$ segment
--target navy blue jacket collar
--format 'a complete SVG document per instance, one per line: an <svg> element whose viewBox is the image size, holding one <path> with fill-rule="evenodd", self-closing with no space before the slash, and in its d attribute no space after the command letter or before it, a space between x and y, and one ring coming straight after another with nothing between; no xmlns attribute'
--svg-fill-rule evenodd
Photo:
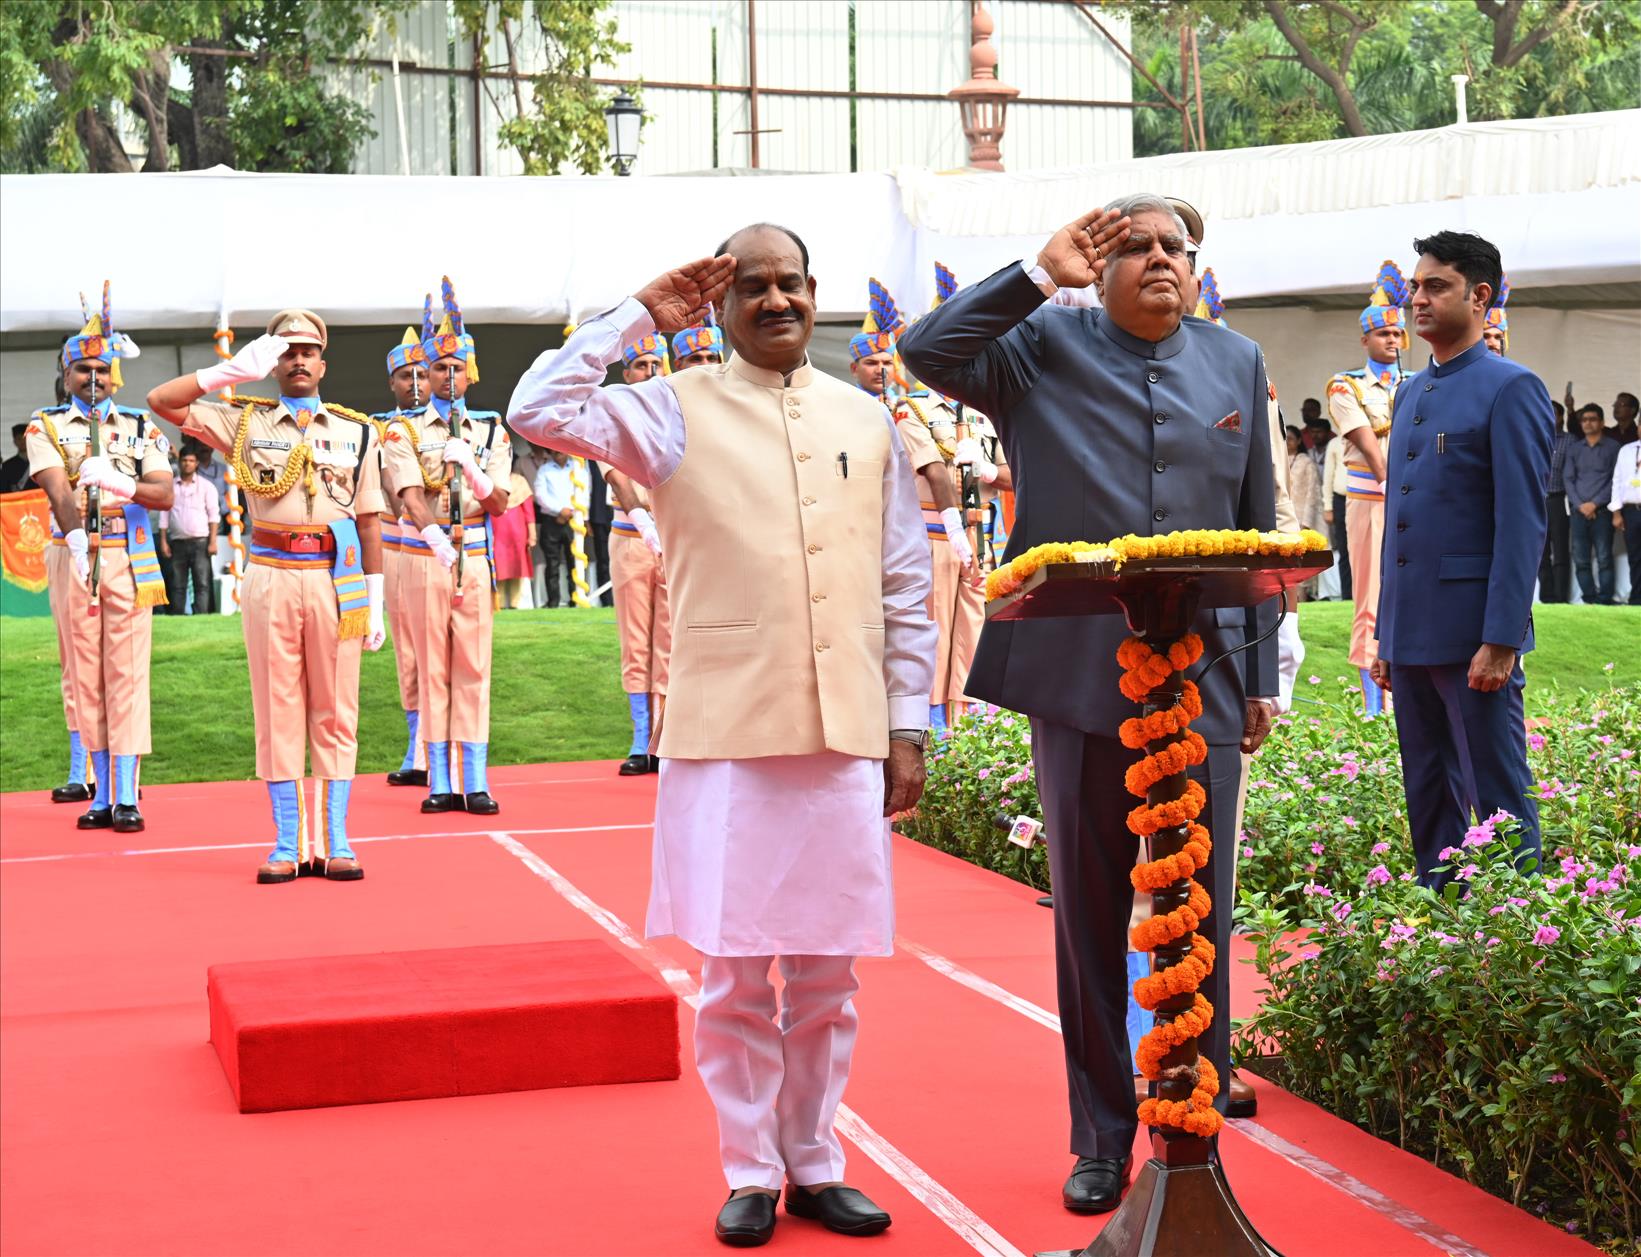
<svg viewBox="0 0 1641 1257"><path fill-rule="evenodd" d="M1443 365L1432 361L1430 369L1433 375L1439 378L1453 374L1484 358L1489 353L1484 338Z"/></svg>
<svg viewBox="0 0 1641 1257"><path fill-rule="evenodd" d="M1172 334L1160 342L1151 342L1131 334L1118 327L1106 311L1098 322L1098 329L1116 345L1140 357L1148 359L1166 359L1176 355L1184 348L1185 340L1183 320Z"/></svg>

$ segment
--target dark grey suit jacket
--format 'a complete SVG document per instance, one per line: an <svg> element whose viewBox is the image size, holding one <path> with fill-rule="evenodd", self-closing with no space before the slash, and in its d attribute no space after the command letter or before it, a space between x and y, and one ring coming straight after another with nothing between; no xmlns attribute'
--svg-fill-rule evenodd
<svg viewBox="0 0 1641 1257"><path fill-rule="evenodd" d="M1173 335L1155 345L1124 332L1099 310L1052 306L1016 263L940 305L898 340L901 354L917 379L992 416L1013 472L1018 505L1007 557L1046 542L1099 541L1187 529L1273 528L1275 497L1264 355L1252 340L1204 321L1187 318ZM1137 708L1120 694L1115 651L1129 632L1119 614L986 624L966 689L975 698L1110 738ZM1193 725L1211 744L1240 742L1246 697L1277 694L1277 652L1274 638L1215 668L1204 687L1204 717ZM1256 614L1237 607L1199 613L1195 627L1206 643L1204 663L1275 622L1273 606Z"/></svg>

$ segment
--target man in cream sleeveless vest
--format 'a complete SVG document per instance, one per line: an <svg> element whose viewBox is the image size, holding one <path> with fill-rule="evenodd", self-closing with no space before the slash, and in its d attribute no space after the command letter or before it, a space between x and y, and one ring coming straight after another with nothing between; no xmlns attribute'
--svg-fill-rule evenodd
<svg viewBox="0 0 1641 1257"><path fill-rule="evenodd" d="M514 391L508 422L527 438L611 465L650 489L666 557L674 630L668 702L657 733L661 765L647 934L677 935L704 953L695 1060L718 1115L721 1160L731 1192L715 1223L720 1240L741 1247L768 1241L783 1183L787 1212L848 1235L878 1234L890 1216L843 1182L844 1155L833 1122L847 1079L856 1030L854 956L890 954L894 931L888 818L920 797L935 633L924 611L931 583L928 549L907 460L883 407L862 391L815 371L807 361L816 287L805 245L788 230L761 224L738 231L711 257L667 273L539 358ZM730 361L629 386L599 387L622 346L653 332L674 333L701 321L711 303L721 304ZM777 959L785 985L779 1010L769 971Z"/></svg>

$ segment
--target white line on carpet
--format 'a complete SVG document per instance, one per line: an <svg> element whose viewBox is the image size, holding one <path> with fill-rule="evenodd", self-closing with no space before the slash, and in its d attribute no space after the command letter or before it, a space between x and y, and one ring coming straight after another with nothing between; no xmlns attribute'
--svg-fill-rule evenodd
<svg viewBox="0 0 1641 1257"><path fill-rule="evenodd" d="M838 1130L978 1253L991 1257L1024 1257L1023 1253L849 1108L840 1104L837 1116ZM521 861L532 872L660 974L671 989L693 1008L698 1006L699 988L693 976L635 933L623 920L598 904L514 836L529 831L491 832L490 838Z"/></svg>
<svg viewBox="0 0 1641 1257"><path fill-rule="evenodd" d="M1228 1124L1240 1134L1390 1220L1419 1239L1455 1257L1489 1257L1483 1252L1406 1206L1392 1200L1355 1177L1285 1139L1251 1119L1230 1119ZM1059 1034L1062 1028L1059 1016L1015 994L954 961L903 936L896 935L895 947L912 955L943 976Z"/></svg>
<svg viewBox="0 0 1641 1257"><path fill-rule="evenodd" d="M272 844L270 839L257 842L92 852L60 853L36 856L0 858L0 864L38 863L100 858L267 848ZM608 825L514 830L510 832L535 836L640 830L647 830L653 827L651 822L621 825ZM367 836L349 839L353 843L391 842L430 838L467 837L484 838L487 831L464 830Z"/></svg>
<svg viewBox="0 0 1641 1257"><path fill-rule="evenodd" d="M17 796L43 794L45 791L6 791L6 811L48 811L62 807L44 797L23 799ZM551 785L609 781L610 774L596 776L563 778L549 777L536 777L501 781L497 784L504 787L542 785ZM193 785L230 784L222 781L201 782L169 783L151 788L171 790ZM178 794L165 795L167 803L212 797L206 794Z"/></svg>

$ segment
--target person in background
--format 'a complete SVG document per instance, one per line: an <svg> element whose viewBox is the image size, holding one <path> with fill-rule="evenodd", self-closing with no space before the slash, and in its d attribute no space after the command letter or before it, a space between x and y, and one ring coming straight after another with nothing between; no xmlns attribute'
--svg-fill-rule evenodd
<svg viewBox="0 0 1641 1257"><path fill-rule="evenodd" d="M1627 555L1630 590L1629 605L1641 605L1641 441L1632 440L1618 448L1611 488L1611 494L1607 507L1611 514L1613 528L1622 533Z"/></svg>
<svg viewBox="0 0 1641 1257"><path fill-rule="evenodd" d="M159 513L157 539L160 558L171 568L169 615L183 615L191 580L193 601L188 614L209 614L214 610L212 560L217 551L217 527L222 516L215 486L198 475L198 456L187 449L180 454L172 507Z"/></svg>
<svg viewBox="0 0 1641 1257"><path fill-rule="evenodd" d="M1561 403L1552 401L1555 423L1546 502L1547 518L1547 537L1539 574L1539 600L1545 603L1566 603L1570 595L1569 515L1563 475L1566 454L1572 439L1567 429L1567 412Z"/></svg>
<svg viewBox="0 0 1641 1257"><path fill-rule="evenodd" d="M28 468L28 459L25 446L26 423L19 423L12 426L12 437L16 453L0 464L0 493L12 493L25 491L34 487Z"/></svg>
<svg viewBox="0 0 1641 1257"><path fill-rule="evenodd" d="M1301 404L1301 416L1303 429L1308 432L1319 426L1327 425L1331 432L1331 426L1323 415L1320 401L1315 398L1305 398Z"/></svg>
<svg viewBox="0 0 1641 1257"><path fill-rule="evenodd" d="M1348 530L1346 524L1348 475L1344 459L1349 444L1331 436L1325 451L1322 479L1325 530L1335 557L1335 565L1330 571L1336 578L1340 599L1353 602L1352 568Z"/></svg>
<svg viewBox="0 0 1641 1257"><path fill-rule="evenodd" d="M519 609L521 587L533 577L533 554L538 540L533 508L531 484L515 470L509 477L507 510L492 519L493 560L502 609Z"/></svg>
<svg viewBox="0 0 1641 1257"><path fill-rule="evenodd" d="M1288 426L1285 430L1289 492L1300 527L1320 532L1323 528L1321 486L1320 478L1314 461L1304 449L1302 432L1297 428ZM1312 578L1296 588L1296 602L1316 595L1316 579Z"/></svg>
<svg viewBox="0 0 1641 1257"><path fill-rule="evenodd" d="M604 590L598 597L598 604L607 607L614 605L613 580L610 563L610 540L615 511L606 492L598 487L606 483L606 469L594 460L586 460L587 481L590 487L587 511L585 544L588 561L588 574L589 588Z"/></svg>
<svg viewBox="0 0 1641 1257"><path fill-rule="evenodd" d="M1605 417L1601 406L1589 402L1577 412L1582 439L1569 443L1562 474L1570 513L1572 564L1584 604L1613 606L1615 575L1612 550L1614 529L1599 514L1609 499L1620 443L1604 433Z"/></svg>
<svg viewBox="0 0 1641 1257"><path fill-rule="evenodd" d="M1635 395L1628 392L1619 392L1612 403L1612 410L1615 426L1614 438L1622 445L1636 441L1638 437L1638 411L1641 407Z"/></svg>
<svg viewBox="0 0 1641 1257"><path fill-rule="evenodd" d="M561 572L567 587L572 560L570 520L573 516L572 491L572 471L567 453L551 449L537 470L533 488L537 523L536 533L544 561L546 594L545 605L553 609L561 605Z"/></svg>

